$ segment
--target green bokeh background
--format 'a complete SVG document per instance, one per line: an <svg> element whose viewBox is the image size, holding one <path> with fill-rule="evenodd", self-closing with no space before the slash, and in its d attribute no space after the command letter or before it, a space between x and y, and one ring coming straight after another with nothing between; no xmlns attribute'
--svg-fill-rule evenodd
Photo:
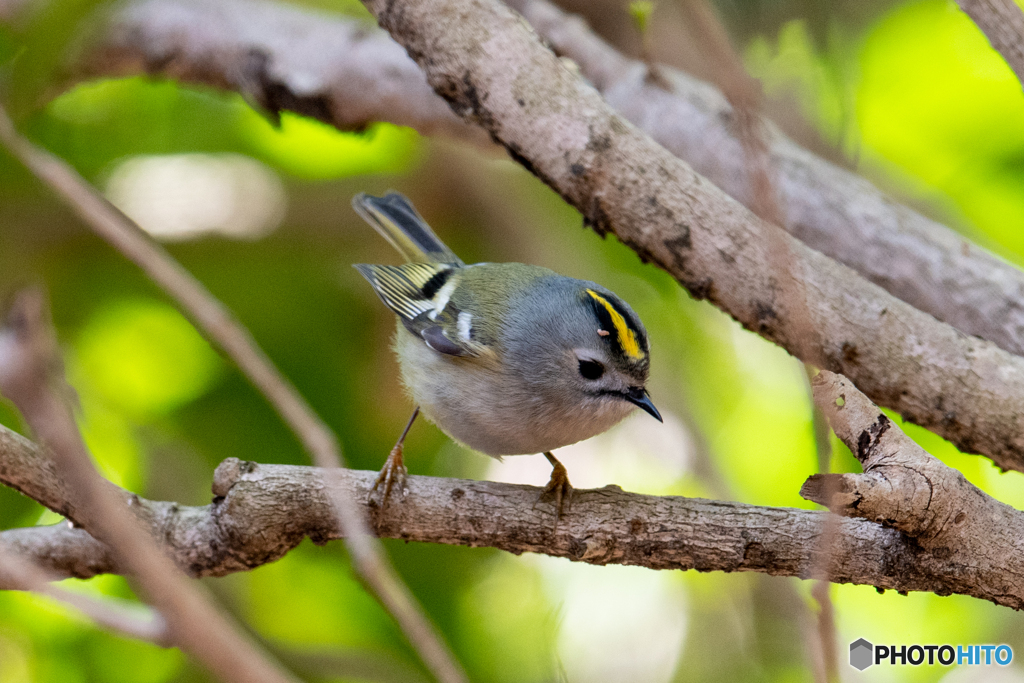
<svg viewBox="0 0 1024 683"><path fill-rule="evenodd" d="M208 236L168 245L173 254L243 320L263 348L337 433L352 467L379 469L410 411L388 345L394 322L350 264L398 262L393 252L348 207L354 192L399 189L410 196L444 239L468 261L528 261L601 282L630 302L649 327L655 361L652 391L670 426L631 421L566 463L577 485L615 484L647 493L724 497L755 504L812 508L796 492L817 466L804 368L784 352L752 335L706 303L693 301L670 279L615 241L582 229L580 216L518 166L500 157L382 123L355 135L287 114L277 127L235 95L136 78L83 84L40 107L76 23L95 3L59 3L18 31L0 30L6 100L31 138L66 159L101 189L125 160L142 155L245 155L263 164L284 187L288 207L278 229L257 241ZM1020 84L970 21L950 1L874 4L869 17L786 18L751 31L741 21L766 10L754 2L723 6L737 27L747 65L773 97L789 102L864 175L1016 264L1024 262L1024 100ZM475 681L811 681L801 632L815 608L808 583L765 576L658 572L618 567L596 568L543 557L515 557L492 550L385 542L392 559ZM106 477L149 498L205 505L215 465L229 455L266 463L308 464L307 456L266 403L138 270L93 235L5 153L0 152L0 295L32 282L46 286L88 445ZM302 678L315 681L417 681L427 676L397 629L354 577L342 546L304 544L277 563L205 584L234 615ZM113 636L48 598L0 592L0 683L206 681L206 673L177 652ZM950 672L938 667L874 668L861 675L845 665L847 643L862 636L876 643L1007 643L1024 653L1023 620L1016 612L960 596L878 594L872 587L833 586L844 679L935 681ZM422 421L412 429L406 453L412 473L466 477L519 476L453 444ZM1024 480L1019 473L1000 474L987 459L964 455L928 431L903 425L924 447L1003 502L1024 508ZM59 518L11 490L0 489L0 529L61 522ZM133 598L119 576L63 582L75 591ZM835 442L832 469L856 472L858 464ZM15 410L0 401L0 423L25 432ZM634 437L667 429L652 446ZM354 12L352 3L319 7ZM527 481L545 483L543 466Z"/></svg>

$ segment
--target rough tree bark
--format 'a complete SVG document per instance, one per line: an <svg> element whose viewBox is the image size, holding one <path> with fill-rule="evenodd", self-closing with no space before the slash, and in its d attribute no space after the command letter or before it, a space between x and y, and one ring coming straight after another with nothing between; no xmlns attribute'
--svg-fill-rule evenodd
<svg viewBox="0 0 1024 683"><path fill-rule="evenodd" d="M750 327L810 361L845 371L872 395L967 447L981 448L1002 465L1024 469L1024 439L1017 420L1024 405L1024 362L987 342L972 339L897 300L752 215L609 109L601 97L539 44L531 32L506 8L485 0L375 0L367 4L424 69L429 82L459 114L476 123L520 161L578 207L598 232L612 231L641 254L672 273L697 296L708 298ZM827 544L821 542L824 513L669 497L637 496L612 488L580 492L558 534L551 531L550 510L532 509L537 489L490 483L412 477L406 503L373 512L374 527L381 536L546 553L599 564L618 562L661 568L761 572L870 584L884 588L967 594L1016 608L1024 606L1020 569L1010 557L961 571L967 561L935 525L884 513L887 505L921 489L904 489L863 509L895 529L862 519L840 519ZM121 491L122 499L161 539L179 563L195 575L215 575L247 569L280 557L307 535L319 542L338 537L328 493L337 487L361 500L374 474L255 464L228 458L215 474L213 504L197 508L147 501ZM76 575L118 570L112 555L82 531L63 526L0 533L0 546L15 549ZM77 513L48 460L22 439L0 429L0 479L74 520ZM790 320L793 304L778 295L790 280L802 283L818 335L809 341L795 334ZM1002 508L979 492L956 484L954 476L942 495L974 497L963 504L980 516ZM998 549L1008 535L1023 537L1019 512L1003 513L985 547ZM788 245L795 272L772 272L766 246L776 240ZM843 493L871 503L870 471L865 479L843 479ZM867 426L851 419L847 433L882 437L876 412ZM821 499L849 514L832 493ZM878 467L870 446L864 462Z"/></svg>
<svg viewBox="0 0 1024 683"><path fill-rule="evenodd" d="M992 498L966 480L960 472L943 464L910 439L844 377L824 372L813 380L813 392L838 437L849 447L864 467L864 474L814 474L802 488L801 495L847 517L862 518L899 530L927 552L944 558L963 580L984 587L991 595L1015 591L1014 585L1024 577L1024 513Z"/></svg>
<svg viewBox="0 0 1024 683"><path fill-rule="evenodd" d="M617 487L576 491L571 509L553 532L551 506L535 506L538 488L491 482L409 476L409 493L400 505L364 507L379 537L474 547L492 547L514 553L535 552L596 564L629 564L651 568L708 571L748 571L876 586L883 589L970 595L1017 609L1024 607L1024 577L1007 564L1002 574L963 573L960 553L926 549L901 532L861 519L839 519L829 532L829 544L822 543L827 513L669 496L657 497L624 492ZM219 576L252 569L280 558L307 537L320 544L341 537L328 500L334 486L363 502L376 476L375 472L261 464L229 458L218 467L213 479L213 503L198 507L151 501L123 492L135 514L144 521L180 566L193 576ZM83 530L62 525L0 532L0 548L13 548L51 569L82 578L120 570L113 555ZM59 483L36 446L0 428L0 460L7 462L2 481L21 490L39 492L42 504L62 509ZM993 535L980 536L979 544L1004 538L1002 527ZM1024 537L1024 523L1016 520L1016 532Z"/></svg>

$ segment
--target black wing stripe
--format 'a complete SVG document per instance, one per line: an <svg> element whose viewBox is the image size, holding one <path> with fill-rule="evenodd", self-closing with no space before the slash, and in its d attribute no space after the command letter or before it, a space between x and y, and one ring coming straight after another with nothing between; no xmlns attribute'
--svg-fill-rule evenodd
<svg viewBox="0 0 1024 683"><path fill-rule="evenodd" d="M360 264L355 267L367 278L382 301L397 314L408 320L433 310L435 306L432 296L425 296L425 286L433 289L435 294L449 278L454 268L446 264L433 264L411 263L400 266L384 266Z"/></svg>
<svg viewBox="0 0 1024 683"><path fill-rule="evenodd" d="M437 293L444 285L448 280L452 274L452 269L446 269L436 272L422 287L422 294L424 298L432 300Z"/></svg>

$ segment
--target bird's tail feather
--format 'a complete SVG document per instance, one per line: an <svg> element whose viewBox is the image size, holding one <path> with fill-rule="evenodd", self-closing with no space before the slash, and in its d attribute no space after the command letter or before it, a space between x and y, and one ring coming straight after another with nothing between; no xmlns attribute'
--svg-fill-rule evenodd
<svg viewBox="0 0 1024 683"><path fill-rule="evenodd" d="M392 244L408 262L431 263L449 263L462 265L462 261L438 238L406 197L396 192L390 192L382 197L377 197L363 193L357 194L352 201L352 205L356 212Z"/></svg>

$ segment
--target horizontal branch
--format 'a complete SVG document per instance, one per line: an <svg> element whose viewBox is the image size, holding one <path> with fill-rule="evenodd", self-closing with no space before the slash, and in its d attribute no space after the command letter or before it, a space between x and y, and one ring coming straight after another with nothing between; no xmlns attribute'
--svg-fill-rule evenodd
<svg viewBox="0 0 1024 683"><path fill-rule="evenodd" d="M356 21L271 2L228 0L145 0L129 5L110 22L85 54L69 66L71 79L145 73L237 91L269 111L289 110L312 116L344 130L360 129L375 120L411 126L424 134L440 134L489 145L488 135L462 121L435 95L415 63L387 36ZM968 241L954 231L894 201L863 178L810 153L769 125L766 132L786 229L813 248L850 267L904 301L965 332L986 339L1015 354L1024 355L1024 273ZM658 65L659 79L648 79L648 65L624 56L592 32L582 20L543 0L510 0L557 53L572 59L616 111L718 186L748 206L753 206L744 154L732 107L718 90L679 71Z"/></svg>
<svg viewBox="0 0 1024 683"><path fill-rule="evenodd" d="M236 630L232 621L220 613L197 587L191 583L162 551L159 539L150 535L151 526L134 513L132 498L100 476L88 453L74 420L68 399L69 390L63 379L63 365L52 330L44 294L32 288L16 294L0 330L0 392L17 406L44 448L43 458L52 462L82 526L112 549L117 561L134 579L134 586L159 613L146 627L134 622L134 629L182 648L224 683L294 683L298 681L273 660L251 639ZM109 626L129 627L129 623L105 610L94 615ZM33 573L16 570L10 578L22 585ZM27 563L27 558L14 557L13 564Z"/></svg>
<svg viewBox="0 0 1024 683"><path fill-rule="evenodd" d="M410 476L406 498L381 510L370 505L366 508L380 537L474 547L492 547L514 553L534 552L595 564L627 564L659 569L695 569L699 571L746 571L868 585L893 590L967 594L1016 608L1024 605L1024 593L994 593L985 586L976 586L940 553L930 553L897 531L863 520L841 518L834 526L828 553L819 542L827 513L677 497L658 497L627 493L616 487L575 491L573 505L553 532L551 505L535 505L539 488L490 482ZM248 570L279 559L307 537L320 544L339 537L329 503L330 488L338 487L362 502L377 473L279 465L264 465L227 458L216 471L213 486L215 497L210 506L194 507L140 500L131 507L151 522L154 535L162 540L171 556L193 576L218 576ZM0 547L19 549L53 570L84 578L117 569L110 555L84 531L63 525L0 532Z"/></svg>
<svg viewBox="0 0 1024 683"><path fill-rule="evenodd" d="M0 532L0 553L13 554L26 558L39 567L44 567L57 576L87 579L102 574L123 573L111 549L84 530L67 521L50 526L11 529Z"/></svg>
<svg viewBox="0 0 1024 683"><path fill-rule="evenodd" d="M336 437L256 343L246 328L188 271L132 221L101 197L69 164L20 136L0 105L0 142L77 212L93 230L135 263L172 297L202 333L222 350L272 405L320 467L341 467L343 462ZM443 683L461 683L467 679L447 647L390 564L354 503L342 495L333 501L356 572L394 618L433 674ZM91 470L89 488L99 494L105 505L117 498L117 493L103 490L108 483ZM52 419L34 420L30 405L18 405L38 436L44 427L52 427ZM68 432L74 434L74 450L89 462L69 414L61 416ZM260 678L235 666L227 666L222 677L238 673L252 681ZM198 628L186 629L190 637L217 618L215 614ZM140 553L131 552L124 556L133 563ZM40 387L23 387L19 384L15 389L34 389L38 395ZM55 347L56 341L50 338L45 348ZM259 665L259 652L249 658ZM267 670L268 680L275 680L273 672ZM61 453L44 439L56 455ZM95 533L95 528L87 523L83 526ZM206 608L197 602L197 611ZM197 642L204 646L209 643L201 639Z"/></svg>

